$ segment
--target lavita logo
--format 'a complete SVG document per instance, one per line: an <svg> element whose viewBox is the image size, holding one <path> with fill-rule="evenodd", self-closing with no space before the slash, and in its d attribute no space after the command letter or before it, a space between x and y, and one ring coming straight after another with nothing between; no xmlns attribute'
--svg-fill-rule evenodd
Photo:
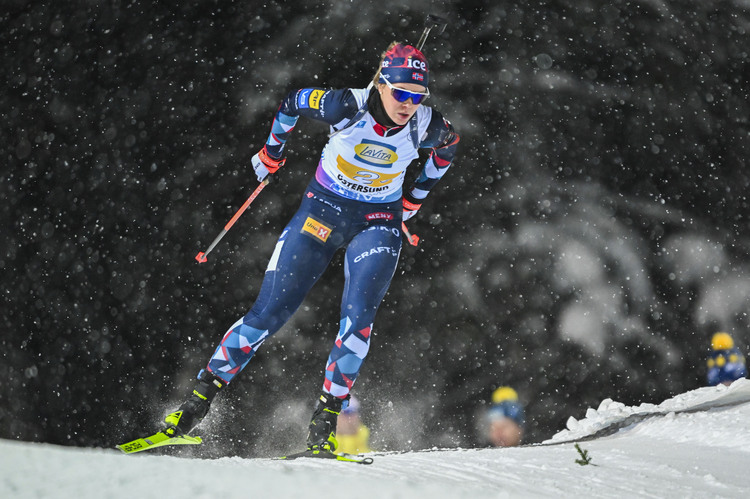
<svg viewBox="0 0 750 499"><path fill-rule="evenodd" d="M361 162L372 166L389 167L398 160L398 156L394 147L389 145L365 139L355 147L355 158Z"/></svg>

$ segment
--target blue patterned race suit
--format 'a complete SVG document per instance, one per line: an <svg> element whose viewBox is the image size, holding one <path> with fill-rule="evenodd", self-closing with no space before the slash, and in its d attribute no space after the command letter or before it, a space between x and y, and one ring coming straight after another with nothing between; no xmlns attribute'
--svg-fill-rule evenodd
<svg viewBox="0 0 750 499"><path fill-rule="evenodd" d="M421 202L450 166L458 139L451 125L438 112L420 105L411 125L388 129L378 124L367 109L368 98L374 95L367 89L326 90L306 88L290 93L281 104L265 147L272 156L281 158L285 144L300 115L329 123L333 132L324 150L315 176L308 185L298 210L281 234L268 264L259 295L250 311L228 329L205 369L229 383L244 368L264 341L280 329L291 317L328 266L337 250L345 248L345 285L341 305L340 326L326 366L323 391L339 398L346 397L356 380L369 349L374 317L395 272L402 243L402 187L405 168L418 156L417 149L426 148L429 154L421 173L407 195Z"/></svg>
<svg viewBox="0 0 750 499"><path fill-rule="evenodd" d="M208 370L229 382L247 363L263 341L283 326L302 302L308 292L324 271L337 250L345 247L345 288L342 301L340 329L326 367L325 389L335 396L346 395L357 377L362 362L369 348L371 328L375 313L387 290L394 272L401 247L400 215L401 203L366 204L344 199L327 192L313 181L307 190L299 209L280 236L268 266L258 299L248 314L231 327L216 350L208 365Z"/></svg>

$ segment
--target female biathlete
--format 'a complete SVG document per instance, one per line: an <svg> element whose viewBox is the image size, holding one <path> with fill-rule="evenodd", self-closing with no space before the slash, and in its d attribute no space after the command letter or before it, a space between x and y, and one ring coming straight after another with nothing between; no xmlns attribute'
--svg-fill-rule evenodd
<svg viewBox="0 0 750 499"><path fill-rule="evenodd" d="M272 175L284 164L284 147L300 116L322 121L331 126L331 134L323 150L316 171L305 192L299 209L280 235L266 270L259 296L249 312L229 328L205 368L199 373L197 385L187 401L166 417L166 433L171 436L187 434L204 418L215 395L245 367L263 342L287 322L329 264L336 250L345 248L345 285L341 306L340 327L326 365L322 391L311 420L307 443L308 450L333 451L336 446L335 436L337 416L348 399L370 345L374 317L394 275L402 244L401 222L415 216L426 196L452 164L459 139L451 124L440 113L422 104L429 95L429 67L423 54L413 46L394 43L383 53L379 69L368 88L329 90L308 87L289 93L280 105L265 146L251 160L259 182ZM418 155L419 148L430 152L418 178L406 193L402 190L406 168Z"/></svg>

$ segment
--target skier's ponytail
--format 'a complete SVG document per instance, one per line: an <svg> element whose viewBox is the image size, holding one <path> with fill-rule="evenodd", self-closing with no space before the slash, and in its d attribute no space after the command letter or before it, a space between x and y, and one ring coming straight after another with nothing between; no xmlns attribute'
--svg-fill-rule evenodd
<svg viewBox="0 0 750 499"><path fill-rule="evenodd" d="M379 82L381 72L382 64L385 58L389 51L393 49L393 48L400 43L394 40L383 53L382 51L380 62L378 64L377 70L372 80L373 84L376 85L381 82Z"/></svg>

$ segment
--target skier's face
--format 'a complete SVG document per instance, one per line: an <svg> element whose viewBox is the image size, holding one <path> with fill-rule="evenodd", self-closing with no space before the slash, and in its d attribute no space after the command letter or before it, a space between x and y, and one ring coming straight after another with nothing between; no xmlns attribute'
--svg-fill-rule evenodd
<svg viewBox="0 0 750 499"><path fill-rule="evenodd" d="M378 88L384 108L388 116L398 125L405 125L416 111L420 104L414 104L413 99L409 98L402 102L400 102L394 97L392 88L385 84L380 83ZM411 83L397 83L392 86L398 90L403 90L420 94L424 94L427 90L424 86Z"/></svg>

